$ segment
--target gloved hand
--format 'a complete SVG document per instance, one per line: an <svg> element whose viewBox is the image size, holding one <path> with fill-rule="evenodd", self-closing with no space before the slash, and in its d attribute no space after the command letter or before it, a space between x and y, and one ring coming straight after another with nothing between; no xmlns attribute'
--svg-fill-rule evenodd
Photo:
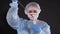
<svg viewBox="0 0 60 34"><path fill-rule="evenodd" d="M17 0L12 0L12 3L8 4L11 6L16 7L18 6Z"/></svg>
<svg viewBox="0 0 60 34"><path fill-rule="evenodd" d="M35 24L31 24L31 29L37 33L40 33L41 31L41 30L40 26L39 26Z"/></svg>
<svg viewBox="0 0 60 34"><path fill-rule="evenodd" d="M12 0L12 2L15 2L19 0L17 0Z"/></svg>

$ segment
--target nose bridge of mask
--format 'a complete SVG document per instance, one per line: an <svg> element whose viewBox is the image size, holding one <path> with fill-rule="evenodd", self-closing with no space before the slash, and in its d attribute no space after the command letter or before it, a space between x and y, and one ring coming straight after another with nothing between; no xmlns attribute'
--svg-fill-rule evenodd
<svg viewBox="0 0 60 34"><path fill-rule="evenodd" d="M31 13L26 15L29 15L27 16L32 18L33 17L38 17L38 13Z"/></svg>
<svg viewBox="0 0 60 34"><path fill-rule="evenodd" d="M37 13L32 13L31 16L33 17L37 16Z"/></svg>

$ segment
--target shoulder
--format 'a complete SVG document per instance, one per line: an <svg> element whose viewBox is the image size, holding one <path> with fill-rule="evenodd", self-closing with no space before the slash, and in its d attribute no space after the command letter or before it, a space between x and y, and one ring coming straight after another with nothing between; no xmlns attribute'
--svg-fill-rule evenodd
<svg viewBox="0 0 60 34"><path fill-rule="evenodd" d="M47 22L40 20L39 19L40 26L42 30L42 33L51 34L50 27L50 26Z"/></svg>
<svg viewBox="0 0 60 34"><path fill-rule="evenodd" d="M18 21L25 22L29 21L28 20L20 17Z"/></svg>
<svg viewBox="0 0 60 34"><path fill-rule="evenodd" d="M50 28L50 26L47 22L42 20L38 20L39 22L40 27L43 29Z"/></svg>

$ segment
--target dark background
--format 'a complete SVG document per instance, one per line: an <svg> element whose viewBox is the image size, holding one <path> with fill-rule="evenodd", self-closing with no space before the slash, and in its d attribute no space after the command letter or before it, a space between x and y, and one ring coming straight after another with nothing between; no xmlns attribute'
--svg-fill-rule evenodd
<svg viewBox="0 0 60 34"><path fill-rule="evenodd" d="M38 19L46 21L51 27L51 33L54 34L60 34L60 25L59 21L60 17L60 2L57 0L19 0L25 7L26 5L26 4L32 1L34 1L40 4L42 11ZM8 24L6 20L6 15L10 6L9 7L9 3L11 3L11 0L0 0L0 34L17 34L17 31L11 28ZM19 16L23 18L28 19L26 15L25 15L23 11L24 11L24 9L19 3Z"/></svg>

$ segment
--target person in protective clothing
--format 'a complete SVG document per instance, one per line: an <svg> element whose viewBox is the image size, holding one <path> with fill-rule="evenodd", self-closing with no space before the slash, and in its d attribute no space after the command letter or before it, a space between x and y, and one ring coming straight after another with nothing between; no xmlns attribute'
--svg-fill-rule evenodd
<svg viewBox="0 0 60 34"><path fill-rule="evenodd" d="M27 15L30 20L24 19L19 17L18 14L18 0L12 0L12 4L11 2L10 5L12 7L10 7L8 12L7 13L6 19L8 23L13 29L17 30L17 34L51 34L50 27L47 23L47 22L40 20L38 20L38 17L41 11L39 4L35 2L31 2L27 4L24 11L26 15Z"/></svg>

